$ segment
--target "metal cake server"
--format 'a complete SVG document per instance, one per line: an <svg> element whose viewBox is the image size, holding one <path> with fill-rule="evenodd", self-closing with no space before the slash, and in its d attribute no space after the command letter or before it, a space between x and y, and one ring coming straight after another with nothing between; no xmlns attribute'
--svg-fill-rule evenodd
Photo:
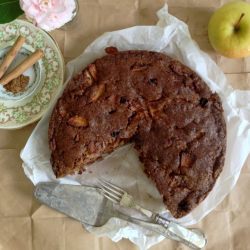
<svg viewBox="0 0 250 250"><path fill-rule="evenodd" d="M118 218L138 225L160 234L170 239L177 240L193 249L201 249L200 245L193 245L189 240L189 235L187 235L178 228L175 228L176 231L173 235L173 232L162 226L150 222L150 220L132 217L120 211L114 207L114 204L103 196L100 189L94 187L74 185L67 185L49 182L45 183L39 183L36 187L34 195L38 200L52 208L53 208L77 220L84 224L86 224L97 227L102 226L112 218ZM175 238L175 233L182 235L181 239Z"/></svg>

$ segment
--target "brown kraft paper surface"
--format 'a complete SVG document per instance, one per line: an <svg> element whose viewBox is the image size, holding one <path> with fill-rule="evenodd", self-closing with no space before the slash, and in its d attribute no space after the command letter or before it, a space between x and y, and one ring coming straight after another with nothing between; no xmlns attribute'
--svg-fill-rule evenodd
<svg viewBox="0 0 250 250"><path fill-rule="evenodd" d="M119 250L138 249L126 239L116 243L106 238L98 238L84 230L80 223L42 205L33 198L34 187L26 177L21 166L22 163L19 156L21 150L36 124L32 124L22 129L16 130L0 130L0 237L0 250L18 250L22 249L29 250L76 250L84 249L88 250L97 249ZM67 62L81 54L88 44L103 33L137 25L153 25L157 22L156 11L163 6L165 0L79 0L79 13L73 22L51 33L58 43ZM250 183L250 157L246 162L236 186L233 190L217 208L195 226L202 229L208 237L207 250L245 250L250 249L250 201L249 197ZM234 88L245 90L250 88L250 59L230 59L220 56L213 51L208 41L207 32L207 27L209 19L214 10L226 2L226 0L212 0L208 1L188 0L168 0L169 12L187 23L193 38L205 52L209 53L224 72ZM152 250L169 249L187 249L186 247L169 240L165 240L150 249Z"/></svg>

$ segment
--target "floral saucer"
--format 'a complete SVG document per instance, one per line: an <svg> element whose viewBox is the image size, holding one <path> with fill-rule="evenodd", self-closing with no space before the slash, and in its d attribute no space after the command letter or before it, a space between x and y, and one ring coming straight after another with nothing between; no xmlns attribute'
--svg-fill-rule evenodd
<svg viewBox="0 0 250 250"><path fill-rule="evenodd" d="M7 52L9 47L13 44L20 34L25 37L26 41L21 50L19 56L17 56L16 61L23 59L38 48L44 50L44 57L26 72L24 74L30 76L30 81L24 93L13 94L4 90L2 86L0 86L0 128L11 129L20 128L36 121L44 114L52 100L53 100L62 87L64 79L64 63L62 55L55 41L44 31L36 27L32 24L26 21L20 20L16 20L11 23L0 25L0 61Z"/></svg>

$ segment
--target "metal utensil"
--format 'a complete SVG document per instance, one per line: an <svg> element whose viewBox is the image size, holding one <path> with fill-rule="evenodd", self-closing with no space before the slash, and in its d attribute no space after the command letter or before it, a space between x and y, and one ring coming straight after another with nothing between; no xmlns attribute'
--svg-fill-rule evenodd
<svg viewBox="0 0 250 250"><path fill-rule="evenodd" d="M105 180L99 178L99 184L101 188L103 195L108 199L113 202L125 207L137 209L138 210L149 218L152 223L156 223L163 226L171 232L171 237L179 241L192 248L197 249L201 249L206 245L207 241L205 235L198 229L189 229L165 218L164 218L157 213L155 213L149 210L144 208L137 204L133 197L124 190L117 186Z"/></svg>
<svg viewBox="0 0 250 250"><path fill-rule="evenodd" d="M88 186L70 185L59 184L51 182L46 182L44 183L40 183L36 186L34 194L37 199L41 202L71 217L72 218L77 220L84 224L86 224L97 227L103 226L109 219L114 218L118 218L143 226L148 226L152 230L151 226L157 226L142 220L138 218L134 218L127 215L115 209L113 203L111 202L102 195L100 189L98 188ZM158 232L156 228L156 232Z"/></svg>
<svg viewBox="0 0 250 250"><path fill-rule="evenodd" d="M142 220L139 218L132 217L115 209L114 204L103 196L100 189L94 187L74 185L64 185L56 183L48 182L46 183L39 183L36 187L34 194L37 199L48 206L57 210L79 221L84 224L86 224L97 227L102 226L111 218L119 218L126 221L133 223L162 235L170 239L174 239L174 233L169 229L159 225L153 223L148 219ZM189 238L188 234L185 236L186 232L177 227L175 230L180 230L179 234L182 234L182 238ZM190 245L191 248L196 249L201 249L194 246Z"/></svg>

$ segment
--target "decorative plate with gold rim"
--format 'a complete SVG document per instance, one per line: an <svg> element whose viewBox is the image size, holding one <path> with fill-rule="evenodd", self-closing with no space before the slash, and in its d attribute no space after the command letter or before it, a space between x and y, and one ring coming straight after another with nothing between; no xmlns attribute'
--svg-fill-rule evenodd
<svg viewBox="0 0 250 250"><path fill-rule="evenodd" d="M20 20L16 20L11 23L0 25L0 62L9 49L14 43L18 36L21 35L25 37L26 41L17 57L14 61L12 66L19 63L26 57L37 49L42 49L44 53L44 57L23 74L29 76L29 82L24 92L23 93L13 94L7 91L0 85L0 128L11 129L20 128L36 121L44 114L50 103L61 89L64 79L64 63L62 55L55 41L44 31L36 27L32 24L26 21Z"/></svg>

